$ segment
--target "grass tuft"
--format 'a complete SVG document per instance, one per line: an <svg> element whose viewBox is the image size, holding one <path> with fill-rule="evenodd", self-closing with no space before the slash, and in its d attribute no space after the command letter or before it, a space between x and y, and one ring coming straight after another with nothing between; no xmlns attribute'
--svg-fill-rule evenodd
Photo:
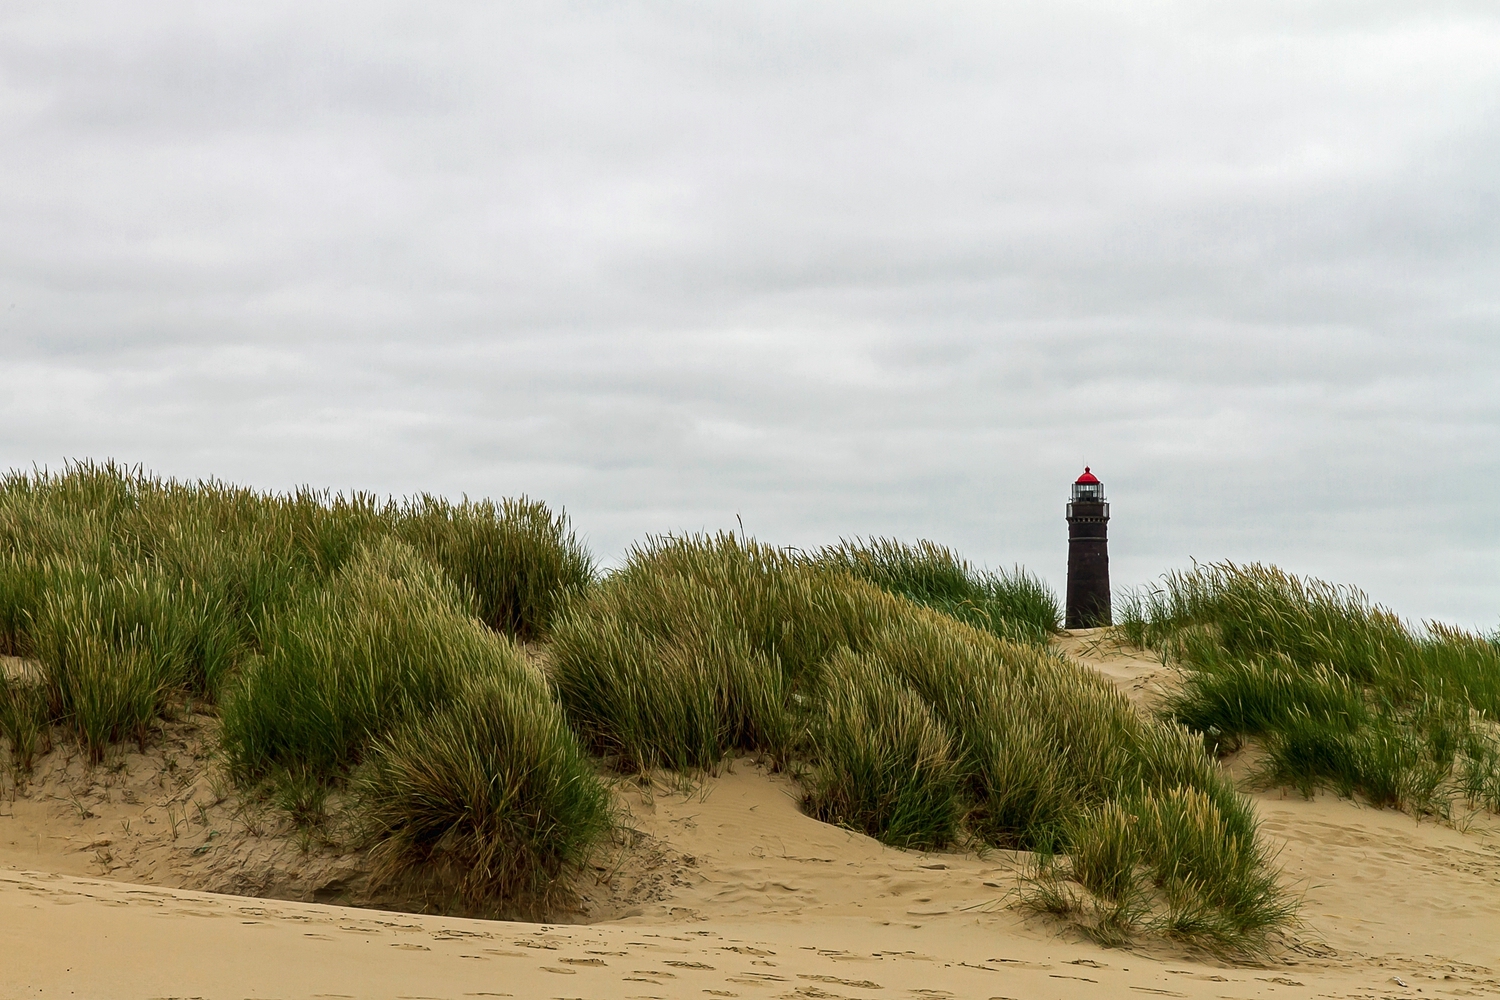
<svg viewBox="0 0 1500 1000"><path fill-rule="evenodd" d="M1221 563L1167 576L1162 587L1126 601L1119 627L1136 643L1155 647L1187 669L1184 686L1165 706L1172 716L1202 734L1210 748L1219 752L1235 749L1245 737L1258 737L1266 747L1261 779L1310 793L1321 787L1414 813L1448 815L1455 797L1493 809L1492 789L1500 786L1500 762L1491 751L1500 717L1500 646L1488 638L1434 623L1416 632L1356 589L1294 577L1274 567Z"/></svg>
<svg viewBox="0 0 1500 1000"><path fill-rule="evenodd" d="M654 539L632 550L626 564L560 618L554 634L555 681L561 701L586 744L627 772L662 767L683 770L710 766L732 752L755 750L786 758L806 727L798 709L815 685L822 660L837 644L849 645L872 609L851 598L848 577L820 572L792 554L727 534L712 537ZM866 584L869 597L889 599Z"/></svg>
<svg viewBox="0 0 1500 1000"><path fill-rule="evenodd" d="M368 744L414 715L425 715L452 698L462 679L500 655L496 637L469 616L470 597L408 545L388 537L358 550L329 585L271 623L264 653L249 664L223 704L221 737L231 771L242 780L255 781L277 770L304 770L331 781L357 764Z"/></svg>
<svg viewBox="0 0 1500 1000"><path fill-rule="evenodd" d="M46 747L49 734L49 715L45 693L38 684L28 679L13 678L0 675L0 736L8 745L9 755L7 762L14 779L21 779L32 772L37 753Z"/></svg>
<svg viewBox="0 0 1500 1000"><path fill-rule="evenodd" d="M950 615L970 625L1014 641L1046 643L1060 627L1062 616L1057 596L1043 581L1020 568L998 573L977 571L949 549L925 539L909 545L888 538L855 539L819 550L814 557L819 565L844 571L888 591Z"/></svg>
<svg viewBox="0 0 1500 1000"><path fill-rule="evenodd" d="M1256 948L1268 932L1291 921L1296 908L1279 886L1279 873L1251 830L1248 834L1237 831L1209 794L1197 789L1179 787L1107 802L1071 821L1068 832L1069 851L1063 863L1045 863L1031 882L1028 898L1034 908L1072 914L1101 944L1118 945L1134 933L1148 929L1180 937L1217 950L1242 952Z"/></svg>
<svg viewBox="0 0 1500 1000"><path fill-rule="evenodd" d="M959 786L962 776L952 735L921 698L874 660L839 648L825 667L823 700L812 725L810 753L816 764L807 781L806 807L811 816L859 831L902 848L941 849L957 838L963 807Z"/></svg>
<svg viewBox="0 0 1500 1000"><path fill-rule="evenodd" d="M359 774L355 788L365 801L379 879L398 881L419 867L437 873L470 906L481 907L500 898L545 903L563 871L581 866L612 825L609 796L551 698L544 681L525 666L520 653L511 647L484 673L467 679L460 694L429 717L411 720L373 744L368 765Z"/></svg>
<svg viewBox="0 0 1500 1000"><path fill-rule="evenodd" d="M526 498L455 503L426 494L403 508L395 520L398 534L428 556L474 594L477 615L492 628L528 641L545 635L556 612L567 599L585 589L594 579L592 560L573 534L564 515L551 512L544 504Z"/></svg>

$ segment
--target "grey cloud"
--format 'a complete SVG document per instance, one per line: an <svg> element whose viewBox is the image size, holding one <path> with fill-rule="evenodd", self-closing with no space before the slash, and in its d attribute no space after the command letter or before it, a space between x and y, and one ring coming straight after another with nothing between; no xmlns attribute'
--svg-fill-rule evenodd
<svg viewBox="0 0 1500 1000"><path fill-rule="evenodd" d="M1103 473L1116 500L1114 559L1119 583L1140 583L1191 558L1258 558L1360 584L1404 613L1491 627L1500 616L1499 543L1484 487L1500 470L1500 285L1500 20L1487 4L1145 4L733 5L256 5L245 9L11 3L0 19L0 466L111 454L182 476L216 475L260 485L533 494L564 505L607 558L647 532L735 525L793 545L870 532L937 537L990 564L1027 563L1062 585L1064 487L1086 460Z"/></svg>

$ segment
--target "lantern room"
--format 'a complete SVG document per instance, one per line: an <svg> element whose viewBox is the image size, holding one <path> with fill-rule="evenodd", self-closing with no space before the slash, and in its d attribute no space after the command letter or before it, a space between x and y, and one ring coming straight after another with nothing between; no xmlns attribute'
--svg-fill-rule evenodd
<svg viewBox="0 0 1500 1000"><path fill-rule="evenodd" d="M1087 501L1096 502L1105 500L1105 494L1102 482L1091 473L1090 469L1086 466L1084 472L1075 482L1072 487L1071 499L1075 501Z"/></svg>

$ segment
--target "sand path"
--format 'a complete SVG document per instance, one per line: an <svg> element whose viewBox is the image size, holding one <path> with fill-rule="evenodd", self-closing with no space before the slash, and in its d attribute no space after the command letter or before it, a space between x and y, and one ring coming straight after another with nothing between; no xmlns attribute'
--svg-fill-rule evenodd
<svg viewBox="0 0 1500 1000"><path fill-rule="evenodd" d="M480 921L221 895L33 870L40 855L0 838L0 997L270 997L811 998L1097 998L1126 996L1324 998L1500 995L1500 847L1493 825L1477 821L1468 832L1327 797L1256 796L1267 833L1280 844L1288 877L1305 892L1304 923L1263 968L1236 967L1154 946L1111 951L1007 906L1018 859L1002 851L984 856L901 852L802 815L793 783L742 759L692 788L620 786L620 800L633 826L663 848L657 895L614 922L564 926ZM1083 657L1139 700L1171 681L1159 663L1135 654L1095 650Z"/></svg>

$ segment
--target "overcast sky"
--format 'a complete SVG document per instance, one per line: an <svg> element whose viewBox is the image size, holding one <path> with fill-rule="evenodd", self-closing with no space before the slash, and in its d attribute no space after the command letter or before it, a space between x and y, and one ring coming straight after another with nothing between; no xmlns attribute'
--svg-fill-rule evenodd
<svg viewBox="0 0 1500 1000"><path fill-rule="evenodd" d="M5 1L0 13L0 468L113 456L172 476L408 494L531 495L563 508L606 563L647 533L744 526L766 541L806 546L857 534L936 539L991 567L1022 563L1064 587L1067 486L1089 463L1109 489L1114 584L1141 584L1193 560L1260 560L1358 586L1404 615L1491 629L1500 623L1500 7L1486 3L716 3L88 3Z"/></svg>

